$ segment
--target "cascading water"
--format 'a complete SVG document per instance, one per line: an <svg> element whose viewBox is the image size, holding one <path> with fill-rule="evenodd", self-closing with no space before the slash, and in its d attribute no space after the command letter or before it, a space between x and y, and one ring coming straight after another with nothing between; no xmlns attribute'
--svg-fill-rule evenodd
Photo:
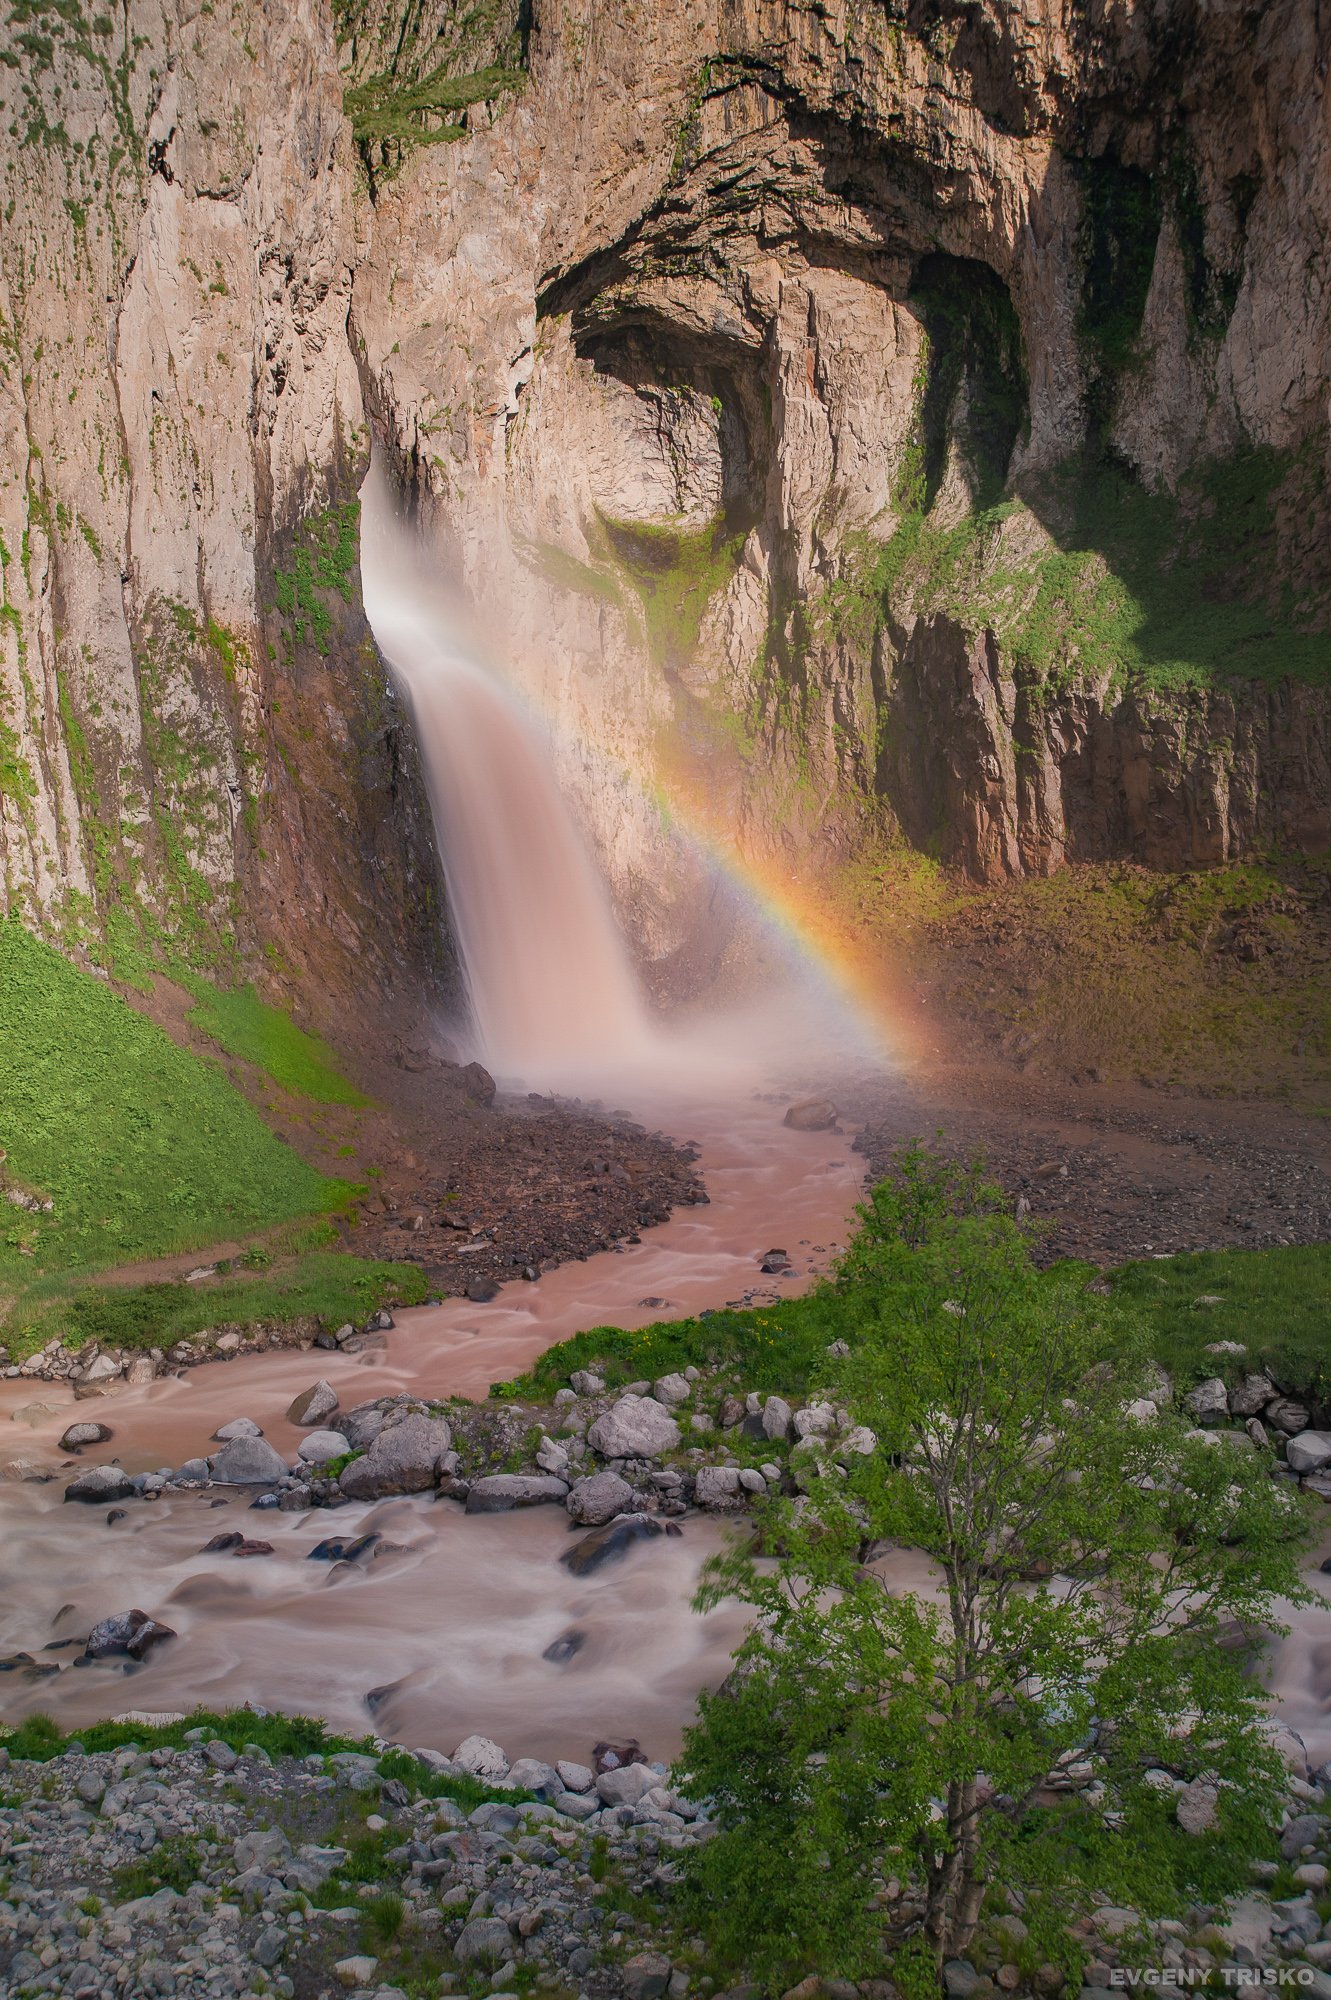
<svg viewBox="0 0 1331 2000"><path fill-rule="evenodd" d="M421 742L453 924L467 982L479 1055L498 1073L548 1081L590 1078L641 1059L651 1043L651 1028L606 892L557 787L545 745L512 696L466 650L454 632L448 604L426 568L424 553L395 514L387 479L374 467L362 492L362 581L366 612L377 642L409 694Z"/></svg>

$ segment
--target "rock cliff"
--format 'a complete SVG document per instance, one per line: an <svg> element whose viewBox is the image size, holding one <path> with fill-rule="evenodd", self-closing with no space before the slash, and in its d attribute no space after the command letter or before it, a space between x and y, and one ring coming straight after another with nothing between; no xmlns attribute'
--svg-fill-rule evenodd
<svg viewBox="0 0 1331 2000"><path fill-rule="evenodd" d="M487 646L552 722L559 760L645 958L707 977L729 924L709 848L808 874L870 840L904 838L989 879L1121 855L1168 868L1331 839L1331 641L1327 635L1326 29L1312 0L1256 5L1138 0L1092 9L1063 0L536 0L536 5L340 0L334 10L147 6L87 20L11 0L7 171L1 525L6 553L1 808L8 897L68 934L106 932L117 898L144 938L238 929L242 953L277 937L298 972L383 985L429 965L438 911L413 747L358 622L350 505L373 423L451 560Z"/></svg>

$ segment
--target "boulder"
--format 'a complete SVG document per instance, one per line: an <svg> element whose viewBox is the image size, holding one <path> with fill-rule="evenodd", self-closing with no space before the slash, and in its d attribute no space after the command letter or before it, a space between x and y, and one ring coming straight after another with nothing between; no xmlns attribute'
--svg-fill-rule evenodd
<svg viewBox="0 0 1331 2000"><path fill-rule="evenodd" d="M213 1433L213 1441L227 1443L237 1439L262 1437L263 1433L260 1426L248 1417L240 1417L225 1424Z"/></svg>
<svg viewBox="0 0 1331 2000"><path fill-rule="evenodd" d="M824 1131L837 1129L839 1115L835 1104L830 1100L819 1098L808 1098L792 1104L785 1113L783 1123L786 1127L801 1131Z"/></svg>
<svg viewBox="0 0 1331 2000"><path fill-rule="evenodd" d="M511 1766L507 1775L507 1782L515 1787L535 1793L543 1793L550 1796L563 1788L556 1768L542 1760L528 1757L516 1760Z"/></svg>
<svg viewBox="0 0 1331 2000"><path fill-rule="evenodd" d="M497 1966L508 1959L513 1941L505 1919L492 1916L483 1916L470 1920L464 1927L453 1947L454 1956L461 1966L474 1963Z"/></svg>
<svg viewBox="0 0 1331 2000"><path fill-rule="evenodd" d="M308 1433L301 1441L297 1449L299 1459L307 1463L322 1465L347 1454L350 1449L348 1438L339 1431L331 1429L317 1429Z"/></svg>
<svg viewBox="0 0 1331 2000"><path fill-rule="evenodd" d="M761 1413L762 1434L768 1441L779 1441L789 1436L793 1419L792 1407L781 1396L773 1395L768 1397Z"/></svg>
<svg viewBox="0 0 1331 2000"><path fill-rule="evenodd" d="M595 1779L595 1791L605 1806L636 1806L648 1792L654 1789L662 1782L659 1774L643 1763L633 1762L621 1767L604 1771Z"/></svg>
<svg viewBox="0 0 1331 2000"><path fill-rule="evenodd" d="M556 1477L567 1478L570 1463L568 1451L555 1440L547 1436L543 1436L535 1455L535 1462L541 1470Z"/></svg>
<svg viewBox="0 0 1331 2000"><path fill-rule="evenodd" d="M414 1413L379 1431L364 1454L344 1468L339 1479L340 1489L351 1498L375 1499L392 1494L425 1491L435 1486L438 1463L451 1448L451 1432L447 1421Z"/></svg>
<svg viewBox="0 0 1331 2000"><path fill-rule="evenodd" d="M571 1794L582 1794L592 1790L594 1783L594 1774L588 1767L568 1760L559 1760L555 1767L565 1789Z"/></svg>
<svg viewBox="0 0 1331 2000"><path fill-rule="evenodd" d="M310 1427L323 1424L338 1408L338 1395L326 1380L320 1380L296 1397L286 1412L287 1421L299 1427Z"/></svg>
<svg viewBox="0 0 1331 2000"><path fill-rule="evenodd" d="M729 1466L702 1466L696 1472L694 1486L694 1501L697 1506L708 1508L733 1508L743 1502L739 1470Z"/></svg>
<svg viewBox="0 0 1331 2000"><path fill-rule="evenodd" d="M824 1402L815 1402L796 1412L793 1421L795 1433L798 1438L830 1436L836 1427L836 1412L831 1404Z"/></svg>
<svg viewBox="0 0 1331 2000"><path fill-rule="evenodd" d="M62 1451L75 1451L86 1445L109 1441L113 1434L109 1427L99 1422L83 1421L71 1424L61 1436L58 1448Z"/></svg>
<svg viewBox="0 0 1331 2000"><path fill-rule="evenodd" d="M1229 1393L1229 1405L1232 1415L1243 1418L1257 1417L1277 1395L1276 1387L1265 1375L1249 1373Z"/></svg>
<svg viewBox="0 0 1331 2000"><path fill-rule="evenodd" d="M211 1476L216 1483L242 1485L274 1485L287 1477L288 1467L282 1456L263 1438L243 1437L227 1442L211 1461Z"/></svg>
<svg viewBox="0 0 1331 2000"><path fill-rule="evenodd" d="M1177 1796L1175 1811L1178 1824L1188 1834L1197 1835L1211 1830L1216 1823L1219 1798L1218 1787L1214 1781L1199 1776L1184 1786Z"/></svg>
<svg viewBox="0 0 1331 2000"><path fill-rule="evenodd" d="M606 1387L605 1380L590 1370L579 1370L573 1372L570 1378L571 1387L578 1397L593 1397L604 1393Z"/></svg>
<svg viewBox="0 0 1331 2000"><path fill-rule="evenodd" d="M691 1384L681 1373L670 1373L658 1379L653 1385L652 1393L656 1401L668 1407L680 1405L688 1401L692 1392Z"/></svg>
<svg viewBox="0 0 1331 2000"><path fill-rule="evenodd" d="M600 1526L631 1508L633 1501L633 1490L623 1478L607 1468L595 1474L578 1480L567 1494L567 1510L574 1521L590 1526Z"/></svg>
<svg viewBox="0 0 1331 2000"><path fill-rule="evenodd" d="M1198 1384L1184 1399L1185 1406L1200 1426L1213 1427L1226 1423L1229 1413L1228 1393L1222 1378L1212 1377Z"/></svg>
<svg viewBox="0 0 1331 2000"><path fill-rule="evenodd" d="M466 1514L491 1513L546 1503L562 1503L570 1492L565 1481L552 1475L494 1474L477 1479L471 1484L466 1503Z"/></svg>
<svg viewBox="0 0 1331 2000"><path fill-rule="evenodd" d="M659 1402L647 1397L625 1394L589 1428L588 1443L607 1459L654 1458L679 1446L680 1427Z"/></svg>
<svg viewBox="0 0 1331 2000"><path fill-rule="evenodd" d="M333 1975L341 1986L349 1990L368 1986L378 1964L376 1957L365 1955L354 1955L336 1962L332 1967Z"/></svg>
<svg viewBox="0 0 1331 2000"><path fill-rule="evenodd" d="M681 1531L674 1523L663 1522L656 1516L640 1513L619 1516L594 1530L561 1555L560 1561L578 1576L590 1574L607 1562L623 1557L636 1540L652 1538L665 1534L679 1535Z"/></svg>
<svg viewBox="0 0 1331 2000"><path fill-rule="evenodd" d="M176 1636L173 1629L153 1619L139 1608L98 1621L91 1630L86 1641L84 1658L97 1659L119 1654L124 1654L141 1661L155 1644Z"/></svg>
<svg viewBox="0 0 1331 2000"><path fill-rule="evenodd" d="M339 1414L338 1427L348 1438L352 1448L365 1451L384 1428L385 1414L375 1402L357 1406L351 1411Z"/></svg>
<svg viewBox="0 0 1331 2000"><path fill-rule="evenodd" d="M1294 1436L1310 1428L1311 1414L1307 1407L1288 1397L1277 1397L1265 1410L1265 1423L1287 1436Z"/></svg>
<svg viewBox="0 0 1331 2000"><path fill-rule="evenodd" d="M1289 1438L1286 1448L1286 1461L1299 1474L1311 1474L1320 1472L1331 1464L1331 1432L1307 1430Z"/></svg>
<svg viewBox="0 0 1331 2000"><path fill-rule="evenodd" d="M80 1472L65 1488L64 1501L76 1501L92 1504L121 1500L133 1496L135 1489L128 1475L118 1466L97 1465Z"/></svg>
<svg viewBox="0 0 1331 2000"><path fill-rule="evenodd" d="M624 1962L621 1971L624 2000L659 2000L667 1992L672 1970L671 1960L661 1954L645 1951L634 1955Z"/></svg>
<svg viewBox="0 0 1331 2000"><path fill-rule="evenodd" d="M462 1771L482 1780L499 1781L507 1776L509 1768L506 1756L502 1748L492 1740L478 1734L473 1734L464 1740L453 1753L452 1762Z"/></svg>
<svg viewBox="0 0 1331 2000"><path fill-rule="evenodd" d="M877 1436L869 1427L860 1425L853 1428L838 1441L835 1447L835 1455L839 1462L851 1456L871 1456L877 1448Z"/></svg>

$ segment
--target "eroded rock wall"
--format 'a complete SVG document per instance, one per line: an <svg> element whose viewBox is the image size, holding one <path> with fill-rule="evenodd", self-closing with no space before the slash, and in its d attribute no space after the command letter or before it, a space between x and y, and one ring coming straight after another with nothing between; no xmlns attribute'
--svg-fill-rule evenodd
<svg viewBox="0 0 1331 2000"><path fill-rule="evenodd" d="M4 611L0 631L0 854L4 907L126 976L171 956L229 972L264 965L270 983L303 989L316 1007L384 995L442 958L435 872L415 751L359 615L354 512L368 442L346 320L357 247L358 205L329 17L313 0L225 7L128 0L113 13L14 5L0 34L5 229L0 236L0 525Z"/></svg>

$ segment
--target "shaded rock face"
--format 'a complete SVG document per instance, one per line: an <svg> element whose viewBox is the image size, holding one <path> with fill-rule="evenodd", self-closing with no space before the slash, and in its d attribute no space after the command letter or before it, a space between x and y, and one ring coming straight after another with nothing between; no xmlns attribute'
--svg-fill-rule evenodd
<svg viewBox="0 0 1331 2000"><path fill-rule="evenodd" d="M17 907L50 935L123 973L164 934L201 965L275 945L276 980L368 1008L423 970L447 985L429 817L409 727L366 636L355 564L355 492L368 449L356 369L345 331L358 224L353 163L328 15L309 0L290 9L254 0L226 20L132 0L105 55L96 36L55 35L24 66L25 123L48 138L0 148L0 193L8 217L0 250L0 309L13 359L0 386L0 529L5 569L0 645L0 908Z"/></svg>
<svg viewBox="0 0 1331 2000"><path fill-rule="evenodd" d="M660 985L703 985L731 947L736 909L652 802L662 794L724 841L810 867L895 831L988 879L1116 855L1173 866L1331 839L1331 728L1324 691L1270 678L1150 693L1072 634L1047 658L1034 641L1065 555L1088 591L1115 554L1069 502L1061 467L1122 464L1169 503L1182 578L1207 521L1248 515L1190 483L1210 461L1269 456L1246 542L1288 583L1291 637L1323 620L1328 299L1316 277L1330 202L1314 0L1219 13L1188 0L1131 0L1094 24L1068 0L985 0L963 9L717 0L653 9L352 0L332 18L318 0L256 0L182 24L159 0L130 0L121 67L95 65L74 35L24 64L34 142L4 150L0 304L15 363L0 383L0 534L7 552L0 640L0 869L3 904L106 961L105 917L123 903L116 953L165 931L200 958L279 945L273 978L365 1012L422 983L455 991L412 725L368 642L356 585L354 497L376 423L503 660L553 726L556 762ZM401 87L439 70L500 78L406 148L342 91L390 73ZM1209 642L1202 675L1244 665L1252 623ZM931 565L920 550L983 519L960 563ZM1201 597L1238 587L1217 557Z"/></svg>

